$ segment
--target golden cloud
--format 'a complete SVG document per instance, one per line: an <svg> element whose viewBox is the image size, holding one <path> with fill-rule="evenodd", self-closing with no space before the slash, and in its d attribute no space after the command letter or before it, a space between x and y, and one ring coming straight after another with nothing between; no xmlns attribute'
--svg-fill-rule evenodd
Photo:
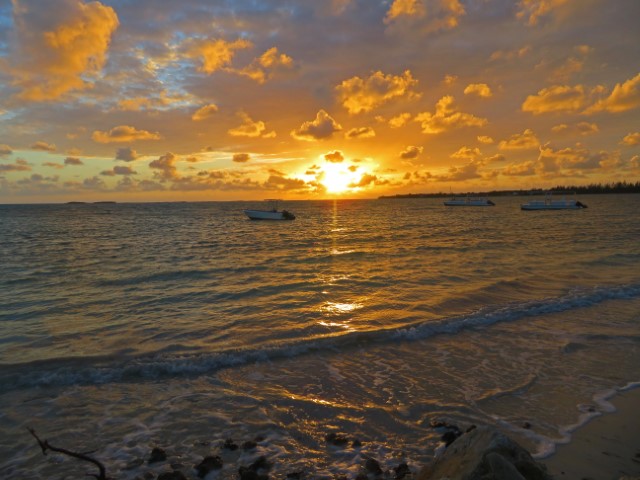
<svg viewBox="0 0 640 480"><path fill-rule="evenodd" d="M423 152L424 148L420 146L421 147L415 146L409 146L406 148L400 153L399 157L407 160L416 158Z"/></svg>
<svg viewBox="0 0 640 480"><path fill-rule="evenodd" d="M408 122L411 118L411 114L409 113L403 113L391 118L388 123L391 128L399 128L403 126L408 123Z"/></svg>
<svg viewBox="0 0 640 480"><path fill-rule="evenodd" d="M177 156L170 152L169 152L148 164L151 169L158 170L153 174L157 177L162 181L178 179L179 177L175 164L178 158Z"/></svg>
<svg viewBox="0 0 640 480"><path fill-rule="evenodd" d="M494 143L494 139L492 137L488 136L477 136L478 143L479 142L485 144L490 144Z"/></svg>
<svg viewBox="0 0 640 480"><path fill-rule="evenodd" d="M31 145L31 148L35 150L53 152L57 149L55 144L50 144L46 142L42 141L36 141L35 143Z"/></svg>
<svg viewBox="0 0 640 480"><path fill-rule="evenodd" d="M228 42L222 39L210 40L204 40L200 39L187 41L185 45L186 49L186 56L189 58L196 58L201 59L202 64L197 70L210 74L225 67L231 63L237 50L245 49L251 47L252 43L243 39L239 39L233 42Z"/></svg>
<svg viewBox="0 0 640 480"><path fill-rule="evenodd" d="M364 138L370 138L375 137L375 131L370 127L360 127L356 128L351 128L349 131L345 133L345 137L349 139Z"/></svg>
<svg viewBox="0 0 640 480"><path fill-rule="evenodd" d="M428 33L455 28L459 22L459 18L467 13L459 0L394 0L390 7L384 20L385 25L402 21L412 23L420 22L423 32Z"/></svg>
<svg viewBox="0 0 640 480"><path fill-rule="evenodd" d="M477 84L469 84L464 90L464 94L467 95L473 94L483 98L488 98L492 96L492 92L490 88L487 84L483 83Z"/></svg>
<svg viewBox="0 0 640 480"><path fill-rule="evenodd" d="M533 131L530 129L526 129L523 133L519 134L514 134L507 140L500 141L498 146L500 150L513 150L526 149L539 148L540 142Z"/></svg>
<svg viewBox="0 0 640 480"><path fill-rule="evenodd" d="M640 132L633 132L635 133L630 133L625 136L620 143L624 145L631 146L633 146L640 145Z"/></svg>
<svg viewBox="0 0 640 480"><path fill-rule="evenodd" d="M312 141L330 138L334 133L342 130L342 128L325 110L320 110L317 114L315 120L304 122L299 128L292 131L291 136L299 140Z"/></svg>
<svg viewBox="0 0 640 480"><path fill-rule="evenodd" d="M264 138L272 138L276 136L276 131L266 132L266 124L262 121L253 121L249 115L244 112L239 112L238 115L243 121L241 125L235 128L229 129L228 133L233 136L241 136L253 138L261 137Z"/></svg>
<svg viewBox="0 0 640 480"><path fill-rule="evenodd" d="M369 77L365 79L358 77L354 77L344 81L336 87L340 103L347 109L350 114L355 114L364 112L368 112L381 105L395 98L406 96L409 98L419 97L419 94L411 91L411 88L417 84L417 80L413 79L411 72L407 70L400 76L395 76L390 74L386 75L380 71L375 72Z"/></svg>
<svg viewBox="0 0 640 480"><path fill-rule="evenodd" d="M342 152L338 150L337 150L324 154L324 158L327 162L334 163L340 163L344 161L344 156Z"/></svg>
<svg viewBox="0 0 640 480"><path fill-rule="evenodd" d="M235 155L234 153L232 160L237 163L245 163L249 161L251 156L247 153L236 153Z"/></svg>
<svg viewBox="0 0 640 480"><path fill-rule="evenodd" d="M137 130L135 127L124 125L113 127L109 132L95 130L90 138L99 143L112 143L131 142L141 140L158 140L162 138L158 132L153 133L143 130Z"/></svg>
<svg viewBox="0 0 640 480"><path fill-rule="evenodd" d="M114 9L97 1L86 3L79 1L72 1L65 4L64 23L44 26L50 28L42 33L43 26L36 25L27 6L19 7L17 1L14 14L19 46L19 56L15 58L10 71L13 78L13 84L20 89L19 98L31 101L43 101L55 99L70 91L87 88L90 84L85 78L97 75L104 65L112 34L120 24ZM50 18L59 18L53 14Z"/></svg>
<svg viewBox="0 0 640 480"><path fill-rule="evenodd" d="M218 107L214 104L208 104L198 109L192 116L192 120L197 121L201 121L206 119L218 112Z"/></svg>
<svg viewBox="0 0 640 480"><path fill-rule="evenodd" d="M389 22L401 16L418 17L423 16L425 13L424 5L418 0L394 0L389 9L385 18L385 22Z"/></svg>
<svg viewBox="0 0 640 480"><path fill-rule="evenodd" d="M555 85L541 90L535 95L529 95L522 105L521 110L535 114L533 115L552 112L575 112L583 108L587 103L587 95L585 91L585 87L581 85L569 86Z"/></svg>
<svg viewBox="0 0 640 480"><path fill-rule="evenodd" d="M516 16L518 19L525 20L528 25L533 26L537 25L540 19L549 15L555 10L568 1L566 0L520 0L518 6L520 10L517 12Z"/></svg>
<svg viewBox="0 0 640 480"><path fill-rule="evenodd" d="M0 156L7 156L12 154L13 152L12 148L9 145L5 144L0 144Z"/></svg>
<svg viewBox="0 0 640 480"><path fill-rule="evenodd" d="M277 71L289 69L293 67L293 59L288 55L280 53L276 47L272 47L257 58L248 66L239 70L234 70L234 72L251 78L259 83L263 83Z"/></svg>
<svg viewBox="0 0 640 480"><path fill-rule="evenodd" d="M464 146L457 151L450 155L451 158L464 159L471 160L478 159L482 156L479 148L472 148Z"/></svg>
<svg viewBox="0 0 640 480"><path fill-rule="evenodd" d="M597 102L585 111L586 114L603 111L614 113L622 112L640 107L640 72L639 74L621 84L616 84L612 92L608 97Z"/></svg>
<svg viewBox="0 0 640 480"><path fill-rule="evenodd" d="M477 117L471 114L457 111L454 108L455 101L453 96L448 95L443 97L437 102L435 113L425 112L418 114L414 120L421 123L422 132L426 134L436 134L458 128L475 126L476 127L484 126L488 119Z"/></svg>

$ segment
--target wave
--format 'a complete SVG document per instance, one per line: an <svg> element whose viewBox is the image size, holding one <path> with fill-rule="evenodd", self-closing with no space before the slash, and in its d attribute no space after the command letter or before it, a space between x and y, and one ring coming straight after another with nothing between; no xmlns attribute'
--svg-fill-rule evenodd
<svg viewBox="0 0 640 480"><path fill-rule="evenodd" d="M576 290L563 296L505 305L484 307L473 313L423 322L398 328L350 332L289 341L285 343L208 353L176 353L170 349L143 356L133 356L123 351L118 355L41 360L22 364L7 364L0 366L0 386L4 391L39 386L99 385L107 383L155 380L168 377L205 375L213 373L221 369L241 366L253 363L287 359L314 353L324 353L364 347L368 345L420 340L441 334L452 334L471 328L485 327L498 323L516 321L525 318L589 307L609 300L630 299L640 297L640 285L624 285Z"/></svg>

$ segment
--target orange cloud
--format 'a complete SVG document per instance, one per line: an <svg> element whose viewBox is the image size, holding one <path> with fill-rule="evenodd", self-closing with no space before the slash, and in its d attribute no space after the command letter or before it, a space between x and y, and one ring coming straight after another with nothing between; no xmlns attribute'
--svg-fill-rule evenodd
<svg viewBox="0 0 640 480"><path fill-rule="evenodd" d="M112 34L120 24L114 9L97 1L86 3L76 0L67 2L59 7L64 8L64 15L50 15L50 19L64 18L64 22L38 26L36 9L41 9L41 4L32 8L26 3L15 2L14 15L18 41L18 55L14 58L9 71L13 78L12 83L20 89L19 98L31 101L43 101L56 99L69 91L87 88L91 85L87 78L98 75L104 65Z"/></svg>
<svg viewBox="0 0 640 480"><path fill-rule="evenodd" d="M420 22L422 28L425 33L429 33L438 31L451 29L457 26L459 22L459 18L467 13L459 0L394 0L390 7L384 20L385 24L397 23L402 21L412 23Z"/></svg>
<svg viewBox="0 0 640 480"><path fill-rule="evenodd" d="M402 16L415 17L422 17L425 13L425 9L423 4L418 0L394 0L389 9L385 18L386 23L390 22L395 19Z"/></svg>
<svg viewBox="0 0 640 480"><path fill-rule="evenodd" d="M138 155L136 151L129 147L121 148L117 149L115 159L129 162L137 159Z"/></svg>
<svg viewBox="0 0 640 480"><path fill-rule="evenodd" d="M411 114L409 113L403 113L391 118L388 123L391 128L399 128L405 125L406 125L411 118Z"/></svg>
<svg viewBox="0 0 640 480"><path fill-rule="evenodd" d="M585 111L585 113L591 113L603 111L614 113L622 112L640 107L640 72L639 74L621 84L617 84L609 97L599 101Z"/></svg>
<svg viewBox="0 0 640 480"><path fill-rule="evenodd" d="M435 113L425 112L418 114L414 120L421 123L422 132L426 134L438 134L452 129L475 126L478 127L483 126L487 123L487 119L478 117L471 114L457 111L454 108L454 97L448 95L443 97L437 102Z"/></svg>
<svg viewBox="0 0 640 480"><path fill-rule="evenodd" d="M12 148L9 145L5 144L0 144L0 156L7 156L12 154L13 152Z"/></svg>
<svg viewBox="0 0 640 480"><path fill-rule="evenodd" d="M536 95L529 95L522 105L522 110L526 112L530 112L535 115L544 113L555 112L575 112L583 108L587 103L587 96L584 86L580 85L572 86L566 86L557 85L540 90Z"/></svg>
<svg viewBox="0 0 640 480"><path fill-rule="evenodd" d="M473 94L483 98L488 98L492 96L492 92L490 88L487 84L483 83L477 84L469 84L464 90L464 94L467 95Z"/></svg>
<svg viewBox="0 0 640 480"><path fill-rule="evenodd" d="M566 0L520 0L518 6L520 10L516 14L517 18L525 21L528 25L533 26L537 25L540 19L549 15L555 10L568 1Z"/></svg>
<svg viewBox="0 0 640 480"><path fill-rule="evenodd" d="M640 132L633 132L635 133L630 133L625 136L620 143L624 145L631 146L633 146L640 145Z"/></svg>
<svg viewBox="0 0 640 480"><path fill-rule="evenodd" d="M498 146L500 150L509 150L530 149L539 147L540 143L534 132L530 129L526 129L523 133L519 134L514 134L507 140L500 141Z"/></svg>
<svg viewBox="0 0 640 480"><path fill-rule="evenodd" d="M38 141L31 145L31 149L38 150L52 152L56 151L56 145L54 144L49 144L43 141Z"/></svg>
<svg viewBox="0 0 640 480"><path fill-rule="evenodd" d="M162 138L158 132L153 133L143 130L137 130L135 127L124 125L113 127L109 132L95 130L90 138L99 143L112 143L131 142L141 140L158 140Z"/></svg>
<svg viewBox="0 0 640 480"><path fill-rule="evenodd" d="M484 136L480 135L482 136L477 136L477 140L481 143L486 144L490 144L494 143L494 139L492 137L488 136Z"/></svg>
<svg viewBox="0 0 640 480"><path fill-rule="evenodd" d="M408 146L406 149L401 152L399 156L400 158L408 160L416 158L422 153L424 149L423 147L413 146Z"/></svg>
<svg viewBox="0 0 640 480"><path fill-rule="evenodd" d="M236 51L243 49L250 48L252 43L243 39L239 39L233 42L228 42L222 39L214 40L191 40L185 43L187 58L199 58L202 62L198 70L208 74L211 74L231 64Z"/></svg>
<svg viewBox="0 0 640 480"><path fill-rule="evenodd" d="M315 120L304 122L298 129L291 131L291 136L299 140L314 141L329 138L336 132L341 131L342 127L324 110L320 110L317 114Z"/></svg>
<svg viewBox="0 0 640 480"><path fill-rule="evenodd" d="M249 115L244 112L239 112L238 115L244 121L241 125L235 128L229 129L228 133L233 136L241 136L253 138L261 137L264 138L272 138L276 136L276 131L266 132L266 124L262 121L253 121Z"/></svg>
<svg viewBox="0 0 640 480"><path fill-rule="evenodd" d="M353 128L349 130L349 131L345 133L345 137L349 139L362 138L370 138L375 137L375 131L370 127L361 127L357 128Z"/></svg>
<svg viewBox="0 0 640 480"><path fill-rule="evenodd" d="M197 121L201 121L212 116L213 115L218 112L218 107L214 104L208 104L198 109L192 116L192 120Z"/></svg>
<svg viewBox="0 0 640 480"><path fill-rule="evenodd" d="M236 153L235 155L234 153L232 160L237 163L245 163L249 161L250 159L250 155L246 153Z"/></svg>
<svg viewBox="0 0 640 480"><path fill-rule="evenodd" d="M158 170L153 174L162 181L178 179L179 177L175 164L178 158L177 156L170 152L169 152L148 164L151 169Z"/></svg>
<svg viewBox="0 0 640 480"><path fill-rule="evenodd" d="M331 163L340 163L344 161L344 156L342 152L338 150L335 150L324 155L325 160Z"/></svg>
<svg viewBox="0 0 640 480"><path fill-rule="evenodd" d="M350 114L355 114L364 112L368 112L381 105L393 99L406 96L410 98L419 97L419 94L411 91L411 88L417 84L417 80L413 79L411 72L407 70L400 76L395 76L390 74L386 75L379 71L375 72L369 77L365 79L358 77L354 77L344 81L336 87L340 103L347 109Z"/></svg>

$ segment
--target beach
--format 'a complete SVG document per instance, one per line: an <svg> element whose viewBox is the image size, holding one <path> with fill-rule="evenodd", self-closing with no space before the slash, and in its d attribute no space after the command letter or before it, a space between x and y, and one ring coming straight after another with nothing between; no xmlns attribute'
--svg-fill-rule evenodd
<svg viewBox="0 0 640 480"><path fill-rule="evenodd" d="M640 406L640 388L622 392L610 400L616 411L598 416L581 428L573 432L570 443L557 446L557 452L543 461L549 472L557 479L617 480L621 478L640 478L640 416L637 411Z"/></svg>

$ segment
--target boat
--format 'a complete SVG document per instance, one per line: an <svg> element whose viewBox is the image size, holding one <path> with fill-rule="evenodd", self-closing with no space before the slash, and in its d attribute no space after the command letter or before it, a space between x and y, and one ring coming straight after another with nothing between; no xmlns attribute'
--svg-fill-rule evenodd
<svg viewBox="0 0 640 480"><path fill-rule="evenodd" d="M244 212L250 220L293 220L296 218L294 214L286 210L278 210L278 202L281 200L273 199L264 200L271 204L271 208L266 210L252 209L245 209Z"/></svg>
<svg viewBox="0 0 640 480"><path fill-rule="evenodd" d="M534 200L524 204L521 204L521 210L531 211L536 210L574 210L587 208L588 206L575 199L563 197L560 199L553 199L551 193L546 193L544 200Z"/></svg>
<svg viewBox="0 0 640 480"><path fill-rule="evenodd" d="M444 206L493 206L496 204L489 199L484 197L472 197L474 196L456 197L455 196L450 199L444 201Z"/></svg>

